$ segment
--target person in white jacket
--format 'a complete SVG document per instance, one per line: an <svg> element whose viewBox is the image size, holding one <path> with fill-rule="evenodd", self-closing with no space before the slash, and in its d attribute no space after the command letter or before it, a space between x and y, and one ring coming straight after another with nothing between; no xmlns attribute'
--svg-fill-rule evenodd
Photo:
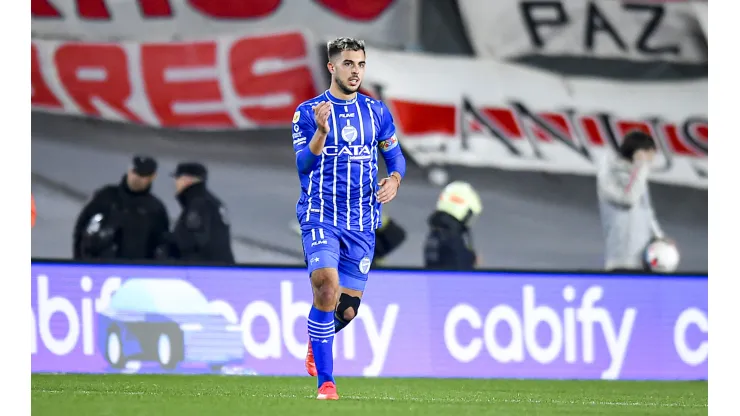
<svg viewBox="0 0 740 416"><path fill-rule="evenodd" d="M649 193L648 180L651 165L656 153L656 144L651 136L641 131L632 131L626 134L617 154L608 154L597 172L597 189L600 213L605 241L605 269L609 271L645 271L644 253L648 245L656 239L666 239L655 215Z"/></svg>

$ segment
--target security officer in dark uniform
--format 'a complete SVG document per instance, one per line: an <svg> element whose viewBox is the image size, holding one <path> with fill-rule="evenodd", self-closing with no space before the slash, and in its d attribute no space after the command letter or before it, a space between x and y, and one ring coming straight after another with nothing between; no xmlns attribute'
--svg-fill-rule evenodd
<svg viewBox="0 0 740 416"><path fill-rule="evenodd" d="M430 230L424 246L425 268L430 269L465 271L474 269L479 263L478 256L473 247L470 228L474 220L482 211L482 204L479 196L470 184L460 181L456 181L447 185L440 195L436 209L428 219Z"/></svg>
<svg viewBox="0 0 740 416"><path fill-rule="evenodd" d="M130 168L117 185L113 184L105 186L97 190L78 216L73 233L73 258L78 259L110 259L149 260L159 258L163 253L158 252L167 235L169 228L169 218L164 204L151 193L152 184L156 176L157 163L153 158L145 156L135 156Z"/></svg>
<svg viewBox="0 0 740 416"><path fill-rule="evenodd" d="M182 211L169 238L169 249L170 257L178 260L203 263L209 262L233 264L235 262L231 247L230 227L226 209L222 202L206 189L207 169L201 163L180 163L172 175L175 179L177 198L182 207Z"/></svg>

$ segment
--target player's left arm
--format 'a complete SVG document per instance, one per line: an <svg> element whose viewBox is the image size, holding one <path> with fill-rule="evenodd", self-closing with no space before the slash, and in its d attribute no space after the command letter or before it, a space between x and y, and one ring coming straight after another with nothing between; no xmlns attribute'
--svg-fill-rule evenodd
<svg viewBox="0 0 740 416"><path fill-rule="evenodd" d="M294 151L296 155L296 165L299 173L304 174L308 174L317 167L319 156L311 152L310 145L317 130L313 119L304 106L299 106L293 116L293 126L292 133Z"/></svg>
<svg viewBox="0 0 740 416"><path fill-rule="evenodd" d="M380 188L377 196L380 203L387 203L394 199L402 181L406 171L406 161L396 136L396 130L392 115L387 107L381 101L379 111L380 127L378 148L386 163L388 176L379 182Z"/></svg>
<svg viewBox="0 0 740 416"><path fill-rule="evenodd" d="M652 200L649 190L646 187L645 195L647 208L647 212L650 217L651 232L654 239L666 240L672 242L672 240L667 239L658 220L655 212L653 207Z"/></svg>

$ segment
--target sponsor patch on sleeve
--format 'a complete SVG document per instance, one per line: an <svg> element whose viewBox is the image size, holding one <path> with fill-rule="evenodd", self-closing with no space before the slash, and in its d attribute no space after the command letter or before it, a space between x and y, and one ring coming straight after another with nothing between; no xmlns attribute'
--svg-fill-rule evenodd
<svg viewBox="0 0 740 416"><path fill-rule="evenodd" d="M385 140L380 142L379 145L380 150L385 153L393 149L398 146L398 140L395 134L389 138Z"/></svg>
<svg viewBox="0 0 740 416"><path fill-rule="evenodd" d="M300 112L298 111L297 110L294 114L292 121L292 123L295 123L299 121L300 117Z"/></svg>

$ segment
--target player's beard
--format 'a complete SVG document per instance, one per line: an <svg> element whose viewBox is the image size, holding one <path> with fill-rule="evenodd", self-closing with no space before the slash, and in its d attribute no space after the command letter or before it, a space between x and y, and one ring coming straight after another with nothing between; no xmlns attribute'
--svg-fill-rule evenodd
<svg viewBox="0 0 740 416"><path fill-rule="evenodd" d="M361 82L353 89L338 78L335 78L336 83L338 87L344 94L349 95L356 93L360 88L361 86Z"/></svg>

